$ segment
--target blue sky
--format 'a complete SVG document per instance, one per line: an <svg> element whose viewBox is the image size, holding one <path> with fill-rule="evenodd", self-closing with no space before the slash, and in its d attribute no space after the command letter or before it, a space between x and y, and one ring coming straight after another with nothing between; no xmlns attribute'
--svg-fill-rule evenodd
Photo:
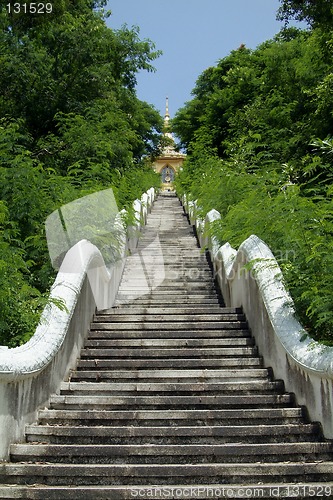
<svg viewBox="0 0 333 500"><path fill-rule="evenodd" d="M164 115L165 107L165 97L169 96L169 108L171 116L191 98L191 92L199 75L208 67L216 64L218 60L229 54L231 50L236 49L243 43L249 48L254 48L280 31L282 24L276 20L276 13L280 4L279 0L113 0L109 0L107 7L113 13L106 23L112 28L117 29L126 23L129 27L139 26L141 39L149 38L154 42L157 49L163 50L163 55L155 61L156 73L144 72L138 76L137 94L139 98L152 104Z"/></svg>

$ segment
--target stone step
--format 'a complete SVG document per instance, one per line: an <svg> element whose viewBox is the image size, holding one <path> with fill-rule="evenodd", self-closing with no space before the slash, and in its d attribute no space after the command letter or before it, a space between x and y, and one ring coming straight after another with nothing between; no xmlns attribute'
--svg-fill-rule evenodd
<svg viewBox="0 0 333 500"><path fill-rule="evenodd" d="M188 348L217 347L234 346L232 347L249 346L254 346L254 339L250 337L235 337L233 338L211 338L179 339L157 338L128 339L88 339L85 343L85 348L113 349L120 348L176 348L184 347Z"/></svg>
<svg viewBox="0 0 333 500"><path fill-rule="evenodd" d="M143 379L152 380L175 380L179 382L191 381L191 384L198 383L213 383L217 382L222 383L227 381L236 382L244 382L245 380L252 382L252 379L261 380L270 378L270 370L263 368L259 369L255 368L243 368L242 370L220 369L209 369L197 370L183 369L179 370L175 369L168 369L150 370L146 369L134 370L133 369L123 370L109 369L109 376L117 380L127 379L130 378L139 381ZM63 382L60 389L79 389L76 385L70 382ZM91 390L97 389L94 384L91 385L95 388ZM86 386L83 382L82 388ZM100 389L98 390L104 390L104 388Z"/></svg>
<svg viewBox="0 0 333 500"><path fill-rule="evenodd" d="M208 263L206 254L201 252L203 251L199 247L190 245L186 241L183 243L172 242L164 243L158 238L153 239L155 240L147 239L144 241L140 241L136 249L130 254L128 261L129 265L132 265L133 263L142 259L145 263L160 261L165 260L170 265L174 264L191 265L194 263L207 264Z"/></svg>
<svg viewBox="0 0 333 500"><path fill-rule="evenodd" d="M154 272L164 266L167 279L168 272L180 269L189 269L206 271L210 271L207 260L199 256L191 257L191 255L182 254L178 259L173 255L169 255L165 251L160 254L160 250L150 250L148 251L147 248L143 248L142 251L137 254L133 255L128 259L126 269L124 272L129 273L133 272L135 276L139 273L146 272ZM174 248L172 252L176 252ZM153 252L149 255L149 251Z"/></svg>
<svg viewBox="0 0 333 500"><path fill-rule="evenodd" d="M174 307L173 304L178 302L183 303L183 301L187 302L185 297L187 297L189 302L197 302L203 300L210 300L215 301L212 303L219 303L217 295L213 292L202 292L201 290L188 292L184 289L178 292L174 289L168 290L155 290L152 298L151 290L147 291L146 290L141 293L141 291L133 289L129 291L120 291L117 296L117 303L124 303L124 301L133 301L141 298L147 301L151 300L153 297L153 301L160 301L161 303L168 302Z"/></svg>
<svg viewBox="0 0 333 500"><path fill-rule="evenodd" d="M135 330L135 338L138 339L195 339L197 335L202 339L208 338L215 339L228 339L230 340L240 338L250 338L250 333L248 329L242 329L200 330L162 330ZM98 339L132 339L133 337L132 330L123 330L119 329L117 330L91 330L89 333L89 340Z"/></svg>
<svg viewBox="0 0 333 500"><path fill-rule="evenodd" d="M168 230L164 231L159 228L146 226L139 236L138 243L138 248L144 248L148 247L157 248L169 248L178 247L182 248L188 252L199 252L205 256L205 251L199 247L196 240L191 233L191 228L185 226L184 224L178 226L176 218L172 223L172 228L168 228ZM154 220L149 220L149 226Z"/></svg>
<svg viewBox="0 0 333 500"><path fill-rule="evenodd" d="M157 295L166 296L170 299L177 299L177 297L181 297L184 295L190 296L208 298L206 297L215 298L216 296L216 291L214 286L206 287L201 285L196 287L194 282L192 287L185 283L180 287L176 287L171 284L165 287L161 286L156 286L153 280L142 289L150 291L146 295L152 294L155 296ZM132 287L127 286L123 288L120 284L118 295L123 295L127 292L134 292L138 290L134 286Z"/></svg>
<svg viewBox="0 0 333 500"><path fill-rule="evenodd" d="M93 323L91 326L91 330L106 330L110 331L115 330L117 331L122 330L166 330L187 330L189 326L193 330L203 330L207 328L208 330L215 329L221 330L222 329L247 329L248 327L247 322L237 321L207 321L207 320L195 322L191 322L191 325L184 321L144 322L146 321L142 317L142 321L133 322L123 322L119 324L118 323L106 322L101 321Z"/></svg>
<svg viewBox="0 0 333 500"><path fill-rule="evenodd" d="M203 268L199 270L196 268L189 271L182 268L178 270L173 267L171 272L166 271L164 280L158 287L169 286L177 286L197 284L204 288L207 286L211 287L212 281L212 276L211 272ZM142 273L138 274L135 269L131 270L127 270L123 275L121 283L121 287L125 284L132 283L139 285L146 284L146 277L150 280L155 278L156 272L148 270L142 276Z"/></svg>
<svg viewBox="0 0 333 500"><path fill-rule="evenodd" d="M152 250L152 253L148 253L147 249L144 249L137 254L132 255L128 258L122 275L122 279L141 278L148 275L151 277L156 276L162 280L179 280L182 278L191 278L210 277L212 282L213 272L206 258L199 257L191 258L187 255L180 254L176 259L174 255L168 256L164 250L162 254L160 250ZM174 253L177 250L173 249Z"/></svg>
<svg viewBox="0 0 333 500"><path fill-rule="evenodd" d="M210 290L214 284L211 272L205 267L188 268L172 266L168 267L165 264L163 268L161 263L146 267L143 271L141 264L137 263L135 266L133 262L133 266L126 269L121 280L120 289L125 286L132 285L142 285L151 284L156 283L159 288L167 287L184 288L191 289L195 287Z"/></svg>
<svg viewBox="0 0 333 500"><path fill-rule="evenodd" d="M172 368L177 369L200 368L232 368L236 367L240 371L246 368L257 368L262 366L262 360L258 357L253 358L239 357L232 358L196 358L152 359L113 359L109 358L103 359L95 359L79 360L76 370L89 370L90 373L94 370L110 370L110 366L113 369L130 369L141 368L159 369ZM72 376L72 380L75 375L76 371Z"/></svg>
<svg viewBox="0 0 333 500"><path fill-rule="evenodd" d="M171 255L172 253L177 257L177 252L173 249L177 248L181 249L193 255L205 255L205 252L198 246L196 241L191 234L188 227L178 226L175 222L173 228L173 235L172 233L157 231L154 229L151 231L144 231L141 236L138 243L138 248L155 248L170 249Z"/></svg>
<svg viewBox="0 0 333 500"><path fill-rule="evenodd" d="M152 358L158 358L197 357L198 353L196 348L172 348L158 349L148 348L132 349L128 348L110 349L87 348L81 350L81 356L83 359L88 358L93 358L93 359L114 357L119 358ZM257 347L227 347L225 348L201 348L200 353L201 357L246 356L254 357L257 353Z"/></svg>
<svg viewBox="0 0 333 500"><path fill-rule="evenodd" d="M26 429L27 441L59 444L63 443L100 444L141 444L145 443L164 444L176 443L203 444L212 444L236 442L256 443L263 442L277 442L281 440L285 442L320 440L320 425L312 424L268 425L262 425L254 428L252 425L224 426L144 426L63 426L41 425L29 425Z"/></svg>
<svg viewBox="0 0 333 500"><path fill-rule="evenodd" d="M159 308L164 307L166 312L170 309L177 309L177 303L169 303L168 300L165 302L159 298L154 299L150 298L147 299L145 296L137 296L126 299L118 297L116 301L116 307L123 308L121 307L146 308ZM182 308L185 304L187 308L189 308L195 311L197 307L204 308L209 311L211 306L215 307L219 307L221 304L221 300L217 297L212 301L211 299L189 300L185 300L178 303L178 307Z"/></svg>
<svg viewBox="0 0 333 500"><path fill-rule="evenodd" d="M200 248L193 246L189 247L188 245L178 245L171 242L167 244L162 244L160 237L158 243L155 244L148 240L140 242L136 252L131 255L140 258L142 254L141 253L143 250L145 260L150 257L151 259L160 257L157 252L161 250L165 257L169 260L170 264L175 262L182 263L188 263L196 262L207 263L206 256ZM130 258L129 262L131 262Z"/></svg>
<svg viewBox="0 0 333 500"><path fill-rule="evenodd" d="M238 395L202 395L202 391L198 390L198 395L183 395L180 388L169 389L175 394L179 393L179 395L151 395L149 384L141 384L140 391L141 395L137 395L135 388L135 384L128 384L127 395L124 395L125 390L122 386L125 384L119 384L119 394L111 396L87 395L80 396L74 395L67 395L51 396L50 401L50 408L62 410L70 409L85 410L93 410L97 409L102 410L130 409L134 407L138 410L151 409L170 409L173 407L178 410L183 409L240 409L249 409L268 408L274 406L284 406L293 404L293 397L288 394L265 394L265 388L262 395L258 389L258 394L251 394L251 388L243 390L243 393ZM131 390L135 392L135 395L129 395ZM267 388L266 392L273 390Z"/></svg>
<svg viewBox="0 0 333 500"><path fill-rule="evenodd" d="M192 240L190 232L181 234L179 238L173 240L169 238L167 233L162 233L153 228L153 231L147 234L141 233L139 238L137 247L132 252L131 256L135 256L144 251L147 255L151 254L156 256L156 251L163 251L171 259L178 260L181 253L191 258L201 259L203 262L206 261L207 257L206 251L202 250L198 245L192 234ZM176 228L173 228L174 235L178 229ZM168 236L168 241L163 237ZM146 225L145 231L149 230Z"/></svg>
<svg viewBox="0 0 333 500"><path fill-rule="evenodd" d="M143 277L141 275L139 278L131 277L122 280L119 289L119 294L129 290L147 290L147 287L153 287L153 289L162 292L169 292L171 291L181 293L185 290L188 294L192 292L197 293L201 291L204 293L209 292L216 293L216 289L211 277L198 276L190 278L178 278L177 274L173 273L174 278L161 282L159 276L155 274L151 275L148 274Z"/></svg>
<svg viewBox="0 0 333 500"><path fill-rule="evenodd" d="M152 264L146 263L143 271L141 261L136 263L134 261L130 267L125 268L121 284L120 286L144 281L146 278L150 284L156 283L158 285L157 289L169 286L174 288L176 292L178 288L183 289L187 287L191 290L191 285L195 285L203 290L213 288L216 293L216 282L213 277L213 273L206 263L197 263L193 262L188 265L177 263L170 263L164 262Z"/></svg>
<svg viewBox="0 0 333 500"><path fill-rule="evenodd" d="M300 442L296 443L271 443L257 444L229 443L214 445L160 445L156 443L153 447L149 444L131 445L73 445L63 444L59 445L53 444L13 444L10 448L10 457L13 462L31 461L61 463L71 464L76 463L96 464L101 463L150 463L154 464L179 463L199 463L203 461L213 463L225 462L234 463L250 462L252 460L264 460L268 462L280 462L283 457L287 460L299 459L310 462L320 459L328 459L333 450L333 444L324 442Z"/></svg>
<svg viewBox="0 0 333 500"><path fill-rule="evenodd" d="M194 464L76 464L25 464L7 463L0 464L0 483L31 485L41 484L56 485L104 485L109 486L111 481L113 485L147 485L148 491L152 491L152 485L182 484L180 485L211 484L220 485L216 478L221 478L224 484L232 483L237 484L239 489L245 482L260 487L263 480L269 485L276 481L290 483L294 491L298 491L297 487L301 488L305 482L319 480L322 484L333 481L332 465L330 461L302 463L297 462L255 463L250 463L216 463Z"/></svg>
<svg viewBox="0 0 333 500"><path fill-rule="evenodd" d="M210 385L206 390L218 390L218 388L211 387L211 384L230 382L238 383L240 382L244 382L244 379L251 382L255 380L260 382L260 377L256 377L256 375L242 376L242 372L246 370L245 367L238 376L238 374L233 377L228 375L212 377L197 377L187 376L184 374L181 376L175 376L172 374L166 376L158 372L162 370L155 370L154 374L149 373L148 376L140 369L139 373L128 370L119 371L115 370L106 370L98 371L80 370L71 374L71 382L97 382L110 383L115 381L120 382L124 381L129 382L136 382L155 383L164 384L168 382L178 383L190 383L194 391L196 385L204 381L208 381ZM219 389L225 391L230 389L221 385ZM233 390L244 390L243 386L239 386ZM262 390L262 387L256 386L255 390ZM280 382L273 382L279 387L280 387ZM166 374L166 369L162 371Z"/></svg>
<svg viewBox="0 0 333 500"><path fill-rule="evenodd" d="M128 269L124 272L121 283L121 287L128 283L139 284L154 283L158 281L158 287L169 286L169 287L173 286L176 288L183 288L183 286L200 283L203 289L205 283L210 286L213 282L212 276L211 272L204 268L199 269L195 267L189 269L182 267L178 268L174 266L167 268L165 265L164 268L158 267L158 269L146 269L142 271L141 267L135 267L134 265L132 269ZM164 271L164 277L160 275L161 271Z"/></svg>
<svg viewBox="0 0 333 500"><path fill-rule="evenodd" d="M283 383L280 381L270 381L264 376L254 374L252 377L230 376L222 376L186 377L186 375L175 377L171 375L165 374L160 375L158 371L148 376L135 373L121 372L119 377L117 377L117 372L111 372L110 379L114 378L117 382L99 382L93 381L88 384L85 382L63 382L61 385L61 394L77 394L81 395L94 393L94 398L100 398L102 394L112 396L115 394L132 392L139 393L144 392L149 394L158 393L172 392L176 394L185 392L194 395L197 393L205 392L220 391L223 396L229 392L274 391L283 391ZM134 380L134 382L128 381L129 378Z"/></svg>
<svg viewBox="0 0 333 500"><path fill-rule="evenodd" d="M127 278L132 277L136 278L141 277L144 275L154 276L157 274L162 278L166 280L171 280L181 276L190 277L209 276L212 280L213 273L206 259L199 258L193 259L183 256L177 260L173 256L169 258L164 254L160 254L158 249L153 256L147 255L147 253L144 249L141 253L134 256L129 257L126 262L122 277ZM164 275L159 274L164 269Z"/></svg>
<svg viewBox="0 0 333 500"><path fill-rule="evenodd" d="M148 314L135 314L132 312L131 314L125 315L115 313L110 315L104 314L95 315L95 324L100 322L119 323L119 322L123 323L134 322L138 323L147 322L187 322L189 329L192 322L200 323L205 322L221 322L221 327L225 322L229 323L237 322L238 326L240 322L247 325L245 315L238 314L238 315L214 313L200 313L194 312L186 314L184 313L164 314L166 313L154 314L151 312Z"/></svg>
<svg viewBox="0 0 333 500"><path fill-rule="evenodd" d="M169 250L170 255L176 258L178 253L174 251L174 244L178 245L182 249L191 257L192 256L199 255L203 261L206 257L206 251L201 248L198 244L190 228L181 229L173 228L172 227L174 235L177 230L180 231L180 236L176 242L170 239L170 235L168 232L158 231L158 238L152 237L153 233L150 234L145 241L141 245L141 238L137 247L142 248L142 247L146 248L147 244L157 248L161 247L164 249Z"/></svg>
<svg viewBox="0 0 333 500"><path fill-rule="evenodd" d="M164 284L160 284L158 277L151 277L153 278L146 277L144 281L134 280L130 280L127 282L121 284L119 288L118 295L123 296L121 295L132 293L152 294L169 295L169 297L175 295L201 295L213 298L216 296L216 292L215 285L212 283L204 287L205 283L192 280L193 281L171 282Z"/></svg>
<svg viewBox="0 0 333 500"><path fill-rule="evenodd" d="M179 294L178 295L174 294L173 298L174 300L170 301L170 296L166 295L154 295L148 294L144 296L134 297L133 304L148 304L149 306L152 304L160 304L159 307L173 307L171 308L187 306L195 307L196 305L200 305L201 308L203 304L204 305L215 305L220 304L219 297L215 294L208 296L191 295ZM115 301L115 307L124 307L118 295Z"/></svg>
<svg viewBox="0 0 333 500"><path fill-rule="evenodd" d="M213 382L238 381L257 379L267 379L271 380L271 374L270 370L253 366L249 367L245 365L240 368L233 369L228 366L221 369L220 367L206 368L201 370L195 369L190 369L184 366L177 369L166 364L158 369L149 369L141 366L140 369L134 369L132 365L128 365L126 368L120 369L109 365L107 366L108 370L104 372L104 376L107 376L116 380L131 379L138 381L145 379L149 381L158 380L173 380L185 382L197 383L205 381ZM87 370L82 371L82 366L79 374L86 376L89 371L96 377L95 371ZM65 382L61 385L67 384L69 382Z"/></svg>
<svg viewBox="0 0 333 500"><path fill-rule="evenodd" d="M141 261L136 262L132 262L131 265L127 265L124 270L121 283L124 281L138 281L148 277L149 280L160 279L161 283L168 284L176 283L185 284L188 282L195 281L199 282L202 277L204 279L202 287L204 288L207 283L206 279L210 278L210 284L214 281L212 271L208 268L206 263L187 265L176 263L158 262L152 263L143 269Z"/></svg>
<svg viewBox="0 0 333 500"><path fill-rule="evenodd" d="M121 283L119 290L119 294L121 295L129 293L138 292L146 293L150 291L153 286L154 293L167 294L173 295L175 291L179 294L185 293L188 294L201 294L208 295L210 294L215 295L215 288L213 283L204 287L202 282L189 281L180 283L160 284L156 280L152 280L148 281L146 280L142 282L136 281L130 281L126 283Z"/></svg>
<svg viewBox="0 0 333 500"><path fill-rule="evenodd" d="M38 415L40 425L103 425L107 426L122 425L144 426L148 425L163 426L194 425L198 426L221 425L256 425L297 424L304 423L304 412L302 408L295 407L289 407L284 406L272 408L258 408L198 409L150 409L119 410L93 409L89 411L81 410L58 410L52 409L40 410Z"/></svg>
<svg viewBox="0 0 333 500"><path fill-rule="evenodd" d="M129 307L125 305L98 312L95 313L94 319L98 321L100 317L104 317L105 315L110 316L110 321L116 315L126 316L131 314L136 315L143 315L147 316L154 315L170 315L181 314L190 315L194 313L199 315L204 314L220 314L224 316L233 315L239 318L245 318L241 310L222 308L217 305L213 305L207 309L207 307L192 305L183 306L179 304L179 307L168 306L162 307L134 307L136 306Z"/></svg>
<svg viewBox="0 0 333 500"><path fill-rule="evenodd" d="M193 237L193 233L188 225L186 226L187 222L183 221L184 223L178 225L177 217L173 219L169 227L165 230L163 230L163 223L158 228L154 223L154 219L149 216L149 224L145 226L144 230L140 233L138 241L138 247L146 247L148 245L154 247L172 247L175 245L179 246L189 251L193 250L195 251L199 251L204 254L204 252L197 243L197 240Z"/></svg>
<svg viewBox="0 0 333 500"><path fill-rule="evenodd" d="M132 292L128 294L117 294L116 305L119 305L131 303L159 306L169 302L174 308L177 302L181 304L212 304L220 304L220 299L216 295L212 296L208 294L204 295L200 295L194 296L195 295L188 296L184 293L185 294L174 295L172 298L170 295L160 294L155 295L157 296L152 297L150 293L144 294Z"/></svg>
<svg viewBox="0 0 333 500"><path fill-rule="evenodd" d="M197 247L196 241L187 220L179 220L178 217L173 217L172 224L172 229L175 231L170 231L170 229L164 230L162 226L158 228L158 233L154 226L154 219L153 214L149 214L149 225L145 226L144 230L141 234L139 241L140 243L145 240L150 241L155 241L157 234L161 243L166 243L170 241L173 243L183 244L187 248L193 247L193 248Z"/></svg>
<svg viewBox="0 0 333 500"><path fill-rule="evenodd" d="M148 301L150 306L159 307L166 305L166 307L177 307L178 302L181 307L189 305L206 304L221 305L221 298L213 291L211 291L193 290L189 292L185 289L176 289L172 286L169 291L168 289L154 291L154 289L143 288L141 289L132 287L131 289L120 290L117 296L116 306L128 306L128 303L139 303L139 300Z"/></svg>
<svg viewBox="0 0 333 500"><path fill-rule="evenodd" d="M187 485L182 482L178 484L135 484L127 486L92 486L88 485L80 486L43 486L39 485L27 486L0 486L0 498L13 499L24 498L34 500L78 500L90 500L94 499L103 500L121 500L135 498L146 500L153 498L201 499L224 498L233 498L238 500L246 498L294 498L309 500L315 497L330 498L333 490L333 482L326 481L322 482L296 483L284 484L279 481L279 470L289 478L296 473L299 478L300 473L295 464L291 464L288 470L282 463L281 468L274 466L274 470L277 481L272 480L265 484L256 484L242 481L240 485L228 483L219 484L215 483L208 484L207 481L200 484ZM307 465L307 476L310 477L309 469ZM264 473L261 467L258 471Z"/></svg>

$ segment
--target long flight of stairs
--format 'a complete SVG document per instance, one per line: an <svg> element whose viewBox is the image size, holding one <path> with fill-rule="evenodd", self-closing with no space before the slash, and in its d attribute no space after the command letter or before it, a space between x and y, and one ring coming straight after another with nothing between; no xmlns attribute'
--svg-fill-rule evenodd
<svg viewBox="0 0 333 500"><path fill-rule="evenodd" d="M76 369L62 385L60 394L52 396L49 408L40 410L37 423L26 427L26 443L11 445L11 461L0 465L0 498L96 500L142 498L333 498L333 481L332 442L322 439L319 424L308 422L305 409L296 405L292 394L285 393L283 382L274 379L270 369L265 368L252 338L242 310L223 307L204 254L198 247L191 228L175 195L159 195L139 243L139 252L128 259L115 306L111 309L97 313Z"/></svg>

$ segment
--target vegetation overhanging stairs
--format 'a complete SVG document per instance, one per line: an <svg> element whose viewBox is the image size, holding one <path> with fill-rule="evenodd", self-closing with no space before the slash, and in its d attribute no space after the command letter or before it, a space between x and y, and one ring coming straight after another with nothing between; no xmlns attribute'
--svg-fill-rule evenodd
<svg viewBox="0 0 333 500"><path fill-rule="evenodd" d="M333 497L333 444L322 437L319 424L308 422L305 408L298 407L292 394L285 393L283 381L275 380L258 353L242 310L223 307L204 255L197 245L191 229L176 197L162 194L156 202L140 241L138 252L126 265L116 303L112 309L97 313L77 367L68 381L63 382L60 393L52 396L49 408L40 410L37 423L26 427L26 443L11 445L11 462L1 464L0 498L62 499L183 498L294 498ZM155 261L159 254L165 275L163 280L150 272L149 259Z"/></svg>

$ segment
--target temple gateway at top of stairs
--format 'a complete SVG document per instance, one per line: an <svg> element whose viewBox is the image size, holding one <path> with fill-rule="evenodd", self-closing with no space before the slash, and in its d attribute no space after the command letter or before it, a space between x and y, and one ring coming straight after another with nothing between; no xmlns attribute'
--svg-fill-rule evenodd
<svg viewBox="0 0 333 500"><path fill-rule="evenodd" d="M173 135L171 131L168 97L166 97L166 108L164 122L164 137L166 140L166 144L164 147L160 156L156 158L152 166L155 171L161 175L162 190L167 191L173 191L173 181L176 175L182 167L186 154L176 151L174 139Z"/></svg>

